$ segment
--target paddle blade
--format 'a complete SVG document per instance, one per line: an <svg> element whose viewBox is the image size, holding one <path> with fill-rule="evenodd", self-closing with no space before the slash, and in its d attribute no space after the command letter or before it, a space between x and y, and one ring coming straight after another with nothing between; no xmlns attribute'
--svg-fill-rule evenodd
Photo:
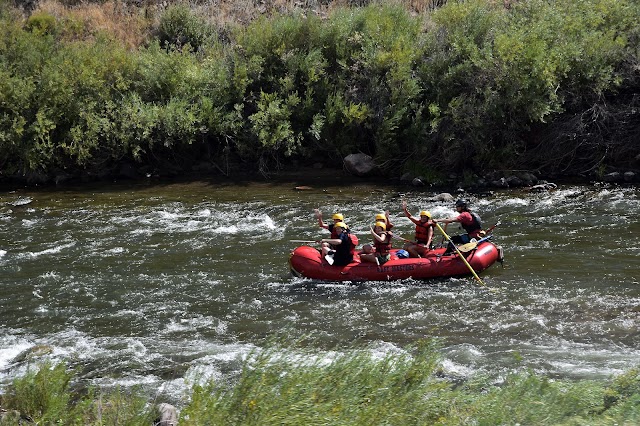
<svg viewBox="0 0 640 426"><path fill-rule="evenodd" d="M326 256L325 254L325 259L329 265L333 265L334 261L334 257L328 254Z"/></svg>
<svg viewBox="0 0 640 426"><path fill-rule="evenodd" d="M477 248L478 243L476 242L471 242L461 245L458 246L458 250L461 252L465 253L475 249L476 248Z"/></svg>

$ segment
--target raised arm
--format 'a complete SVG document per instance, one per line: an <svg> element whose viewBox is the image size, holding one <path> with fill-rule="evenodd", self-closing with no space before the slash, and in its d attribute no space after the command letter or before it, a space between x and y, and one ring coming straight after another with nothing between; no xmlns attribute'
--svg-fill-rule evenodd
<svg viewBox="0 0 640 426"><path fill-rule="evenodd" d="M328 225L327 225L323 222L322 213L319 209L315 209L315 215L318 221L318 224L321 228L328 229Z"/></svg>
<svg viewBox="0 0 640 426"><path fill-rule="evenodd" d="M385 213L386 223L388 228L393 227L393 225L390 220L389 210L386 210Z"/></svg>
<svg viewBox="0 0 640 426"><path fill-rule="evenodd" d="M405 200L402 200L402 208L405 215L409 220L415 224L416 224L420 221L418 219L414 217L409 213L407 208L407 204Z"/></svg>
<svg viewBox="0 0 640 426"><path fill-rule="evenodd" d="M371 234L378 242L385 242L386 240L386 234L380 235L376 234L374 230L373 226L370 226Z"/></svg>

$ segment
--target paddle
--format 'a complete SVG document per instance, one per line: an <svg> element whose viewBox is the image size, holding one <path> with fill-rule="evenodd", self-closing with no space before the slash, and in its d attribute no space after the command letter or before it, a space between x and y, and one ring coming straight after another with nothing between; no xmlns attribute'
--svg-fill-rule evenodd
<svg viewBox="0 0 640 426"><path fill-rule="evenodd" d="M417 244L416 242L402 237L397 235L394 235L391 237L399 239L408 243Z"/></svg>
<svg viewBox="0 0 640 426"><path fill-rule="evenodd" d="M499 220L498 222L489 228L485 231L485 234L488 235L498 226L502 223Z"/></svg>
<svg viewBox="0 0 640 426"><path fill-rule="evenodd" d="M489 239L492 237L491 233L496 227L500 225L501 221L498 221L498 222L486 230L485 233L486 236L480 239L481 240L474 241L458 246L458 249L462 252L468 252L476 248L480 243Z"/></svg>
<svg viewBox="0 0 640 426"><path fill-rule="evenodd" d="M463 252L464 253L468 252L476 248L480 243L492 238L492 237L493 236L489 235L487 236L482 238L476 241L474 241L458 246L459 251Z"/></svg>
<svg viewBox="0 0 640 426"><path fill-rule="evenodd" d="M441 226L436 222L434 223L438 229L443 235L446 239L453 247L463 261L474 277L482 286L487 286L483 282L479 277L473 268L459 250L457 246L453 243L451 239Z"/></svg>
<svg viewBox="0 0 640 426"><path fill-rule="evenodd" d="M444 235L446 235L446 230L448 226L448 223L445 223L444 229L443 232L444 234L442 238L440 243L440 247L442 247L444 245L445 237Z"/></svg>

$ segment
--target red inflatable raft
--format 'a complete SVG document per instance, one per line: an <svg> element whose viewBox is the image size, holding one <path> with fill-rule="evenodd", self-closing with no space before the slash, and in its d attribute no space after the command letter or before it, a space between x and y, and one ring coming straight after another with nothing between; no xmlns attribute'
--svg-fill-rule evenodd
<svg viewBox="0 0 640 426"><path fill-rule="evenodd" d="M291 254L289 262L292 273L296 276L329 281L387 281L411 278L416 279L424 279L470 275L471 272L457 253L444 255L445 248L431 250L427 256L422 258L398 258L395 254L397 250L392 250L391 260L380 266L367 262L360 262L359 256L355 256L354 262L344 266L330 266L322 256L318 249L308 246L302 246L295 249ZM502 250L489 241L483 241L473 250L463 254L476 273L485 270L497 261L502 261Z"/></svg>

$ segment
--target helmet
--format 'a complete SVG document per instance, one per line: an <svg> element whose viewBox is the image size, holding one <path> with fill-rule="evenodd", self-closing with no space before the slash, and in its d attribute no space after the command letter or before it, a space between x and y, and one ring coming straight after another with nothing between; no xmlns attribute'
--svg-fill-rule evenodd
<svg viewBox="0 0 640 426"><path fill-rule="evenodd" d="M381 213L377 214L376 215L375 217L376 221L386 221L386 215Z"/></svg>
<svg viewBox="0 0 640 426"><path fill-rule="evenodd" d="M431 218L431 213L425 210L424 210L420 212L420 216L425 216L429 218L430 220Z"/></svg>
<svg viewBox="0 0 640 426"><path fill-rule="evenodd" d="M396 252L396 256L400 259L402 259L410 257L410 253L403 249L401 249Z"/></svg>
<svg viewBox="0 0 640 426"><path fill-rule="evenodd" d="M339 227L345 230L348 229L347 225L343 222L341 221L334 224L334 228L337 227Z"/></svg>
<svg viewBox="0 0 640 426"><path fill-rule="evenodd" d="M335 213L334 215L333 213L332 219L335 220L343 221L344 219L343 215L340 213Z"/></svg>
<svg viewBox="0 0 640 426"><path fill-rule="evenodd" d="M376 222L374 226L375 227L380 227L384 230L386 230L386 224L383 222Z"/></svg>
<svg viewBox="0 0 640 426"><path fill-rule="evenodd" d="M468 203L467 200L463 199L458 199L455 204L456 207L467 207Z"/></svg>

